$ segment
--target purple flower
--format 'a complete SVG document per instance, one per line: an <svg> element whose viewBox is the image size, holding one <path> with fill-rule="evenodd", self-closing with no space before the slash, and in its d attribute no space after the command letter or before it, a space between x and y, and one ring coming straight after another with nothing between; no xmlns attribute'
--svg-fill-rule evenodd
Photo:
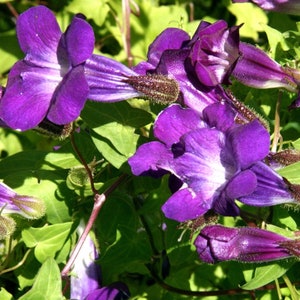
<svg viewBox="0 0 300 300"><path fill-rule="evenodd" d="M270 88L284 88L289 91L294 92L298 92L298 87L299 81L296 80L297 74L292 74L296 72L296 70L284 68L279 64L268 56L265 52L254 46L250 44L244 43L241 42L239 47L241 55L236 64L232 74L237 80L246 85L251 87L263 89Z"/></svg>
<svg viewBox="0 0 300 300"><path fill-rule="evenodd" d="M162 32L149 47L147 62L142 62L133 69L140 74L162 74L174 79L178 82L183 99L184 104L195 109L201 113L204 108L208 105L222 100L228 98L220 85L222 83L229 83L228 79L239 55L238 47L239 41L238 27L228 28L226 21L221 20L213 24L205 22L201 22L197 30L191 39L185 31L174 28L169 28Z"/></svg>
<svg viewBox="0 0 300 300"><path fill-rule="evenodd" d="M204 109L202 120L197 112L188 108L183 108L177 104L173 104L160 113L154 125L154 136L159 140L144 144L138 148L136 152L128 161L134 175L161 175L167 172L180 179L182 185L167 201L162 208L166 217L182 222L199 217L211 209L223 215L236 215L240 212L234 202L235 198L246 204L256 206L269 206L284 203L292 203L297 201L292 197L291 186L280 176L262 161L269 154L270 138L268 133L258 120L242 125L234 124L235 113L226 105L220 104L213 104Z"/></svg>
<svg viewBox="0 0 300 300"><path fill-rule="evenodd" d="M127 286L121 282L117 282L110 285L96 290L89 294L85 299L86 300L124 300L129 299L130 295L129 291Z"/></svg>
<svg viewBox="0 0 300 300"><path fill-rule="evenodd" d="M300 4L299 0L232 0L233 3L238 3L251 2L257 5L261 8L268 11L275 11L279 12L292 14L296 15L300 15Z"/></svg>
<svg viewBox="0 0 300 300"><path fill-rule="evenodd" d="M230 260L234 260L242 262L264 262L278 260L300 255L300 240L293 240L275 233L263 229L247 227L235 228L229 228L218 225L211 225L203 228L194 243L200 258L204 262L209 263L213 263Z"/></svg>
<svg viewBox="0 0 300 300"><path fill-rule="evenodd" d="M239 27L236 26L229 28L226 22L222 20L220 20L212 24L202 21L189 44L191 48L189 59L199 81L206 86L215 86L221 83L228 84L231 73L239 56Z"/></svg>
<svg viewBox="0 0 300 300"><path fill-rule="evenodd" d="M74 266L72 270L71 283L70 287L71 289L70 298L75 300L79 300L84 299L88 296L88 294L99 288L101 283L101 275L100 266L96 264L96 259L98 259L98 253L92 238L88 235L84 242L80 251L75 261ZM81 221L77 229L78 236L81 236L84 230L85 225L83 221Z"/></svg>
<svg viewBox="0 0 300 300"><path fill-rule="evenodd" d="M45 207L44 203L38 198L19 194L3 183L0 183L0 208L4 214L18 214L26 218L33 219L42 217L45 213Z"/></svg>
<svg viewBox="0 0 300 300"><path fill-rule="evenodd" d="M76 15L65 33L61 32L54 15L49 9L43 6L38 6L29 9L20 15L17 21L17 34L20 46L25 55L24 59L16 63L9 73L6 91L0 103L0 118L13 129L27 130L35 127L45 118L54 123L60 125L70 123L78 117L84 105L89 92L88 84L84 74L84 63L92 54L94 47L94 36L92 28L84 19L82 15Z"/></svg>
<svg viewBox="0 0 300 300"><path fill-rule="evenodd" d="M130 294L126 285L120 282L113 283L109 286L101 287L101 271L100 267L96 262L99 256L99 255L94 242L88 234L76 259L72 270L70 298L73 300L109 300L128 299ZM82 220L77 228L77 232L80 237L83 232L85 226Z"/></svg>

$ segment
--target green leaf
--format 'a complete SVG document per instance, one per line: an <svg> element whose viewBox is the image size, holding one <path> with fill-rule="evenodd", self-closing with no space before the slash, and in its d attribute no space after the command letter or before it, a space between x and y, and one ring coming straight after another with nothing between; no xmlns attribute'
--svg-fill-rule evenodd
<svg viewBox="0 0 300 300"><path fill-rule="evenodd" d="M40 151L22 151L24 152L15 153L17 154L8 157L0 161L0 178L4 178L8 175L10 175L14 173L18 173L22 171L28 171L29 174L33 174L40 168L41 162L44 158L47 153L48 152Z"/></svg>
<svg viewBox="0 0 300 300"><path fill-rule="evenodd" d="M19 298L19 300L60 300L64 299L61 291L62 287L59 267L53 258L48 258L41 267L39 271L32 287L26 294Z"/></svg>
<svg viewBox="0 0 300 300"><path fill-rule="evenodd" d="M109 7L106 0L91 0L87 1L77 0L73 0L66 9L66 10L71 12L75 14L80 13L84 14L88 19L92 19L98 26L101 26L104 22L106 18L109 11Z"/></svg>
<svg viewBox="0 0 300 300"><path fill-rule="evenodd" d="M293 164L292 164L279 170L278 169L278 173L282 176L286 178L291 182L295 184L300 184L300 162L298 162Z"/></svg>
<svg viewBox="0 0 300 300"><path fill-rule="evenodd" d="M244 24L240 29L240 35L246 37L251 38L256 41L259 37L258 33L263 31L262 25L266 24L268 23L268 19L264 11L258 7L250 3L235 3L228 6L228 10L237 18L236 24L239 25Z"/></svg>
<svg viewBox="0 0 300 300"><path fill-rule="evenodd" d="M34 252L36 257L38 261L42 263L49 257L55 257L56 253L63 247L70 232L72 221L67 223L50 225L50 226L45 225L44 227L40 228L35 228L23 229L22 234L23 240L27 247L31 248L35 247Z"/></svg>
<svg viewBox="0 0 300 300"><path fill-rule="evenodd" d="M295 263L291 260L289 261L276 262L269 265L261 266L256 268L255 273L253 278L245 284L241 286L242 289L251 290L256 289L269 283L285 274L290 267Z"/></svg>
<svg viewBox="0 0 300 300"><path fill-rule="evenodd" d="M145 111L137 108L132 107L125 101L117 103L88 103L80 116L87 122L89 126L93 128L92 134L92 138L98 151L104 156L104 158L117 168L120 168L135 151L138 143L139 135L135 133L135 129L146 125L152 121L152 116Z"/></svg>
<svg viewBox="0 0 300 300"><path fill-rule="evenodd" d="M0 293L0 299L3 300L12 300L14 299L12 295L3 288L1 288Z"/></svg>
<svg viewBox="0 0 300 300"><path fill-rule="evenodd" d="M88 102L87 102L84 109L81 114L81 116L84 120L90 127L95 128L106 124L113 123L119 123L123 125L132 127L137 128L144 126L148 124L152 121L152 117L150 113L149 113L144 110L133 107L131 107L129 103L125 101L114 103ZM144 101L143 99L139 101Z"/></svg>
<svg viewBox="0 0 300 300"><path fill-rule="evenodd" d="M276 54L279 44L284 52L289 50L289 47L286 42L282 33L279 31L265 24L262 26L267 35L270 48L269 55L271 55L274 60L276 58Z"/></svg>
<svg viewBox="0 0 300 300"><path fill-rule="evenodd" d="M8 32L2 33L1 31L0 40L0 46L1 44L0 51L1 62L0 67L0 74L2 74L9 70L18 59L19 58L23 56L22 52L19 47L16 35L16 32L13 30Z"/></svg>

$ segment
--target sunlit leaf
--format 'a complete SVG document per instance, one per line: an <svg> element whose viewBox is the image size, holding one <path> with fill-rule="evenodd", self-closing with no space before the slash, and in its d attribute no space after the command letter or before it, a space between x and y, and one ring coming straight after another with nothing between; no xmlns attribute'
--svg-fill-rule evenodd
<svg viewBox="0 0 300 300"><path fill-rule="evenodd" d="M39 271L32 287L26 294L19 298L19 300L60 300L64 299L62 292L62 287L59 267L53 258L47 258L41 267Z"/></svg>
<svg viewBox="0 0 300 300"><path fill-rule="evenodd" d="M280 262L276 262L266 266L261 266L256 268L255 271L254 277L249 281L245 284L240 287L247 290L251 290L256 289L269 283L285 274L288 269L294 264L294 261L282 261Z"/></svg>
<svg viewBox="0 0 300 300"><path fill-rule="evenodd" d="M69 235L72 222L67 222L69 223L57 224L53 225L45 226L41 228L32 228L26 229L22 231L22 236L27 247L31 248L35 247L34 252L36 257L39 261L43 263L48 257L55 257L56 253L62 248L66 241L67 236Z"/></svg>

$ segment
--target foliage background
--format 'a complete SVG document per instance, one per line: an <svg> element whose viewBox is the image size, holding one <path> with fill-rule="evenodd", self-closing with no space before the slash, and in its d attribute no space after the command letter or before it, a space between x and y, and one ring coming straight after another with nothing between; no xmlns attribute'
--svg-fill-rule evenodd
<svg viewBox="0 0 300 300"><path fill-rule="evenodd" d="M152 139L151 127L156 116L164 107L142 100L132 100L124 102L109 104L88 102L76 124L78 128L71 140L58 141L38 134L34 131L18 132L0 128L0 179L20 193L37 196L45 201L47 208L46 216L39 220L16 219L18 226L13 236L1 242L0 299L68 299L68 284L60 279L60 272L77 240L75 231L80 219L88 219L93 206L93 193L76 150L80 152L87 163L97 162L93 170L95 184L101 193L123 174L127 174L122 183L108 198L94 225L94 231L101 254L99 261L102 269L102 284L107 285L115 281L123 281L128 285L133 299L199 299L264 299L277 299L279 294L286 299L292 299L296 292L294 287L285 287L289 283L296 286L300 283L299 263L295 260L265 264L243 264L236 262L226 262L215 265L202 264L198 259L188 231L184 232L175 221L165 219L160 208L169 196L167 179L138 178L131 175L127 160L135 151L138 145ZM74 14L80 12L86 15L88 22L93 26L96 38L95 53L111 57L130 66L146 59L148 46L159 33L168 27L180 27L192 35L201 20L213 22L224 18L230 26L244 24L240 31L242 40L258 45L282 64L297 66L299 62L299 17L275 13L266 13L251 4L233 4L228 0L170 1L138 0L131 5L130 26L130 44L123 43L127 28L122 10L122 0L1 1L0 3L0 68L1 84L5 85L8 71L15 62L23 57L17 42L15 28L16 14L38 4L46 5L54 11L63 31L67 27ZM232 89L237 97L258 111L270 124L270 133L274 130L275 107L277 100L281 97L280 121L283 140L282 147L294 147L299 150L300 111L288 111L288 107L295 95L276 90L254 90L233 82ZM244 207L270 225L268 229L280 232L297 231L300 221L298 210L282 207L256 209ZM294 183L300 183L299 163L280 171ZM226 226L244 226L242 219L225 217L219 221ZM66 285L66 293L61 293Z"/></svg>

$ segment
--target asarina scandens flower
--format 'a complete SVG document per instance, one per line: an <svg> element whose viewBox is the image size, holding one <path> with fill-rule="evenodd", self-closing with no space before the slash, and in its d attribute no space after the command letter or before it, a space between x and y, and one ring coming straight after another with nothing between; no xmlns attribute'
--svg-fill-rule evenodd
<svg viewBox="0 0 300 300"><path fill-rule="evenodd" d="M82 15L76 15L64 34L62 33L54 15L49 9L43 6L35 6L22 13L17 20L16 30L21 50L25 53L25 57L14 65L9 74L5 93L0 102L0 118L9 126L14 129L27 130L35 127L46 118L51 122L59 125L70 123L78 117L86 101L89 91L89 87L84 72L84 63L92 54L94 47L94 35L92 27L85 21Z"/></svg>
<svg viewBox="0 0 300 300"><path fill-rule="evenodd" d="M174 79L178 82L182 98L184 104L197 110L201 113L204 108L208 105L222 100L227 98L225 93L220 84L227 84L232 70L234 67L239 56L239 27L231 27L230 29L225 21L221 20L212 24L202 21L192 38L183 30L176 28L168 28L159 35L150 46L148 52L148 60L137 65L133 70L142 75L149 74L162 74Z"/></svg>
<svg viewBox="0 0 300 300"><path fill-rule="evenodd" d="M70 294L70 298L75 300L86 299L87 295L91 292L101 287L101 273L100 266L95 262L99 257L96 247L92 238L88 235L84 242L80 251L76 259L71 273ZM78 236L81 236L84 230L85 225L83 221L81 221L77 229Z"/></svg>
<svg viewBox="0 0 300 300"><path fill-rule="evenodd" d="M283 88L291 92L298 92L299 79L299 72L295 69L282 67L279 63L272 59L262 50L250 44L240 42L239 46L240 56L232 72L233 77L242 83L248 86L261 89L274 88Z"/></svg>
<svg viewBox="0 0 300 300"><path fill-rule="evenodd" d="M103 287L92 292L84 299L86 300L126 300L130 298L130 294L128 288L124 283L120 282L116 282L108 286Z"/></svg>
<svg viewBox="0 0 300 300"><path fill-rule="evenodd" d="M100 265L96 261L99 257L98 251L92 238L88 235L75 261L71 274L70 295L70 299L75 300L108 300L129 299L129 291L126 285L120 282L114 283L108 286L101 287L101 281L102 281ZM82 220L77 228L77 232L80 237L83 232L85 225Z"/></svg>
<svg viewBox="0 0 300 300"><path fill-rule="evenodd" d="M124 100L135 97L149 98L156 101L166 103L177 101L179 90L178 85L175 80L162 75L142 76L118 62L100 55L92 55L95 41L93 29L85 20L83 15L79 14L74 17L66 32L62 33L54 15L49 9L43 6L38 6L29 9L18 17L16 30L20 46L25 55L24 59L16 63L9 73L7 87L0 104L0 119L10 127L14 129L25 130L37 128L47 132L57 125L69 124L79 116L87 99L107 102ZM55 132L62 130L54 128Z"/></svg>
<svg viewBox="0 0 300 300"><path fill-rule="evenodd" d="M200 233L194 241L199 257L203 262L210 263L215 263L223 261L234 260L241 262L246 262L250 263L257 262L265 262L289 258L295 256L299 257L300 253L300 240L285 237L273 232L257 228L248 227L234 228L230 228L219 225L210 225L203 228Z"/></svg>
<svg viewBox="0 0 300 300"><path fill-rule="evenodd" d="M291 14L296 15L300 15L300 4L299 0L232 0L233 3L239 3L250 2L255 4L261 8L268 11L274 11Z"/></svg>
<svg viewBox="0 0 300 300"><path fill-rule="evenodd" d="M4 183L0 183L0 239L2 239L9 235L13 233L15 228L15 223L13 219L9 215L17 214L25 218L30 219L34 219L42 217L45 213L45 205L42 200L35 197L23 195L18 194Z"/></svg>
<svg viewBox="0 0 300 300"><path fill-rule="evenodd" d="M275 172L272 168L265 164L262 160L269 154L270 138L268 132L257 119L244 125L238 125L234 122L236 114L227 105L216 103L204 108L202 120L199 113L189 108L183 108L177 104L173 104L161 112L154 123L154 136L160 141L154 141L141 145L136 152L128 161L134 175L143 175L160 176L168 172L180 180L182 184L172 195L163 206L162 209L166 217L182 222L194 219L202 215L211 209L222 215L239 215L239 209L235 203L236 199L245 204L255 206L270 206L285 203L296 203L299 195L297 188L290 184Z"/></svg>

